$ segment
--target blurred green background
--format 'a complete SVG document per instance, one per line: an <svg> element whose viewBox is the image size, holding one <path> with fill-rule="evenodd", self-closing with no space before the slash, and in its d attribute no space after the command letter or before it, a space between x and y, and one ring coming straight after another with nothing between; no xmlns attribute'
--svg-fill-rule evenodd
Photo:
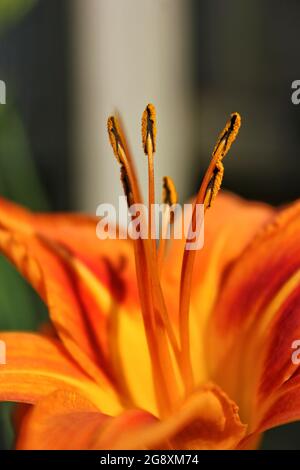
<svg viewBox="0 0 300 470"><path fill-rule="evenodd" d="M46 195L41 184L33 157L31 148L18 104L14 105L14 96L10 94L8 100L9 104L0 107L0 194L8 198L24 204L34 210L49 210L50 206ZM36 330L42 322L47 320L47 313L46 309L38 297L9 263L1 256L0 263L0 330ZM35 4L35 0L0 0L0 37L4 36L10 28L14 27ZM11 414L12 406L8 404L0 404L0 448L10 448L13 444L13 432L11 424Z"/></svg>
<svg viewBox="0 0 300 470"><path fill-rule="evenodd" d="M156 38L156 54L164 53L163 61L174 55L174 72L170 80L179 80L176 70L184 67L186 83L177 85L191 120L185 124L189 131L187 152L184 156L187 176L183 191L186 196L193 194L199 183L199 176L204 170L216 133L223 125L228 113L237 110L242 114L244 123L241 135L233 151L244 158L228 160L226 166L225 187L246 197L281 204L299 197L299 138L300 110L291 104L291 83L300 76L299 39L300 3L294 0L285 3L279 0L205 0L176 0L176 5L183 14L178 14L174 37ZM77 64L79 55L74 35L74 23L79 20L72 13L75 4L87 5L86 0L0 0L0 79L7 83L7 104L0 107L0 194L35 210L68 210L83 205L93 210L99 201L88 191L93 185L86 176L87 185L79 190L73 167L73 149L79 132L71 135L75 111L74 102L79 99L74 88L74 71L76 67L83 76L93 73L88 68L91 44L86 38L82 46L86 69ZM35 330L47 317L47 312L35 294L5 260L0 258L0 330ZM296 423L266 433L262 445L264 449L300 449L300 425ZM0 405L0 448L11 448L13 440L9 405ZM99 156L88 146L88 152L81 157L88 170L95 174L94 162ZM92 138L88 130L96 123L93 114L82 113L87 145ZM175 3L165 0L154 0L161 8L167 25ZM125 68L124 73L139 91L143 84ZM155 71L159 88L166 79L163 66ZM112 92L128 94L121 81ZM124 36L124 43L118 43L120 57L125 54L126 40ZM84 180L83 167L77 163L77 174ZM93 57L96 62L103 52L100 46ZM99 188L108 179L99 173ZM108 57L112 45L103 39ZM135 26L136 20L132 10L132 25L126 25L127 30ZM105 123L99 120L95 126L105 130ZM103 83L104 92L109 89L110 81ZM99 16L99 29L106 27ZM105 2L99 0L105 16ZM182 42L185 47L180 51L177 45ZM159 34L154 23L153 34ZM94 89L89 99L95 100ZM82 201L92 201L91 207ZM140 38L145 33L141 27Z"/></svg>

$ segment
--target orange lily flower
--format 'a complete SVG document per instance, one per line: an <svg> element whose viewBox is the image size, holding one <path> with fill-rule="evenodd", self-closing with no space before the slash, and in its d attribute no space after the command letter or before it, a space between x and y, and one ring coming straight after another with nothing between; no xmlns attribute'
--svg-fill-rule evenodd
<svg viewBox="0 0 300 470"><path fill-rule="evenodd" d="M207 209L213 204L205 219L205 245L201 251L185 251L185 240L171 240L168 247L161 241L158 250L151 240L98 240L95 233L97 219L78 215L58 215L34 214L4 199L0 199L0 249L35 289L48 306L53 332L43 333L1 332L0 339L6 343L8 364L0 366L0 400L31 404L18 422L17 449L225 449L250 448L257 444L260 434L267 429L300 418L300 390L299 367L291 362L291 344L300 334L300 202L278 211L264 204L246 202L238 197L224 193L215 198L220 188L224 169L222 161L236 136L240 125L240 116L234 112L219 138L196 199ZM117 117L108 120L109 135L114 152L121 166L121 176L129 203L142 201L141 194L126 140ZM156 124L154 106L148 105L143 116L142 136L149 167L149 204L154 201L153 155L156 149ZM177 198L171 179L164 178L164 200L170 204ZM149 216L149 230L155 222Z"/></svg>

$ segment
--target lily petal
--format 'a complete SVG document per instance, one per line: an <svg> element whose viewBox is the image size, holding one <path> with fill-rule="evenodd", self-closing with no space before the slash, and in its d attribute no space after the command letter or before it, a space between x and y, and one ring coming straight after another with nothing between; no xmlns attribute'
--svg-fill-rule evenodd
<svg viewBox="0 0 300 470"><path fill-rule="evenodd" d="M250 429L254 429L270 405L270 397L276 398L276 393L285 382L294 374L296 369L291 360L291 345L300 333L299 316L300 294L300 203L298 202L281 211L273 220L255 239L235 264L227 273L222 292L215 308L210 330L209 355L212 359L212 375L240 405L243 418L252 424ZM222 341L222 348L216 348L218 341ZM254 408L257 414L254 420Z"/></svg>
<svg viewBox="0 0 300 470"><path fill-rule="evenodd" d="M163 421L151 423L151 419L147 420L144 415L143 419L147 425L136 429L131 426L128 433L121 433L121 424L125 424L124 428L127 429L126 422L131 422L131 417L136 422L140 423L140 416L135 414L116 418L109 424L107 429L98 443L97 448L128 449L185 449L189 450L198 449L205 450L234 449L245 435L246 427L240 421L237 407L215 384L207 384L194 392L173 415Z"/></svg>
<svg viewBox="0 0 300 470"><path fill-rule="evenodd" d="M15 265L20 272L32 285L48 306L51 319L61 339L79 364L84 364L87 372L96 380L106 380L100 367L96 366L98 359L96 354L97 348L92 335L93 331L78 299L75 286L67 268L62 262L60 256L49 249L37 237L15 234L0 230L0 249Z"/></svg>
<svg viewBox="0 0 300 470"><path fill-rule="evenodd" d="M24 208L5 199L0 198L0 227L11 233L39 237L44 240L65 248L67 252L74 257L80 259L101 281L107 288L111 287L111 273L108 268L107 263L107 259L111 264L111 266L117 268L121 260L126 263L125 269L126 279L135 280L134 273L135 271L132 244L126 240L98 240L96 232L97 224L100 220L95 217L81 214L65 213L34 213ZM138 292L136 282L128 282L126 285L126 295L123 299L130 309L130 300L136 304L138 297Z"/></svg>
<svg viewBox="0 0 300 470"><path fill-rule="evenodd" d="M297 375L283 384L275 395L272 401L272 404L267 406L263 417L256 427L255 432L258 433L262 432L271 428L295 421L300 420L300 380L299 371L297 371Z"/></svg>
<svg viewBox="0 0 300 470"><path fill-rule="evenodd" d="M59 390L39 401L39 403L27 412L20 426L16 448L19 450L78 450L91 448L96 438L99 431L106 421L110 419L107 415L102 414L92 403L74 391Z"/></svg>
<svg viewBox="0 0 300 470"><path fill-rule="evenodd" d="M281 425L300 420L300 381L299 370L298 368L296 375L290 379L279 388L278 391L271 395L270 400L265 400L263 410L260 410L260 421L257 422L255 427L252 426L252 431L241 442L239 446L241 450L252 448L252 442L257 443L260 439L261 434L270 429ZM253 448L257 448L256 444Z"/></svg>
<svg viewBox="0 0 300 470"><path fill-rule="evenodd" d="M203 341L199 341L199 337L204 338L207 321L211 314L228 268L236 261L257 232L271 217L274 211L271 207L261 203L249 203L237 196L222 191L216 199L212 208L208 211L205 217L205 227L204 246L197 254L194 269L190 313L190 327L192 359L194 367L194 372L199 384L209 378L209 371L207 371L205 354ZM166 260L163 275L163 281L170 312L178 312L178 300L174 295L174 290L179 289L180 275L180 263L184 247L182 240L173 240L169 255Z"/></svg>
<svg viewBox="0 0 300 470"><path fill-rule="evenodd" d="M106 391L98 387L77 365L70 357L60 342L51 338L31 333L0 333L0 340L6 344L6 364L0 366L0 400L20 402L34 404L45 396L60 388L68 390L77 390L102 410L112 413L117 413L122 409L112 390Z"/></svg>
<svg viewBox="0 0 300 470"><path fill-rule="evenodd" d="M142 410L129 410L117 417L111 418L101 414L89 403L73 392L59 391L45 398L29 412L22 426L18 443L18 449L152 449L230 449L236 447L245 434L246 428L240 423L237 408L215 385L207 385L193 395L176 413L165 420L160 422L152 415ZM76 429L80 429L80 433L76 433ZM71 432L74 439L69 438Z"/></svg>
<svg viewBox="0 0 300 470"><path fill-rule="evenodd" d="M145 407L155 413L156 409L148 348L143 324L141 318L132 245L129 240L98 240L96 236L97 219L90 217L60 214L58 215L34 214L21 207L0 198L0 242L0 249L16 266L22 274L35 288L48 306L51 319L62 341L79 364L85 364L85 369L101 386L107 387L107 381L112 382L119 392L138 406ZM124 370L124 376L119 372Z"/></svg>

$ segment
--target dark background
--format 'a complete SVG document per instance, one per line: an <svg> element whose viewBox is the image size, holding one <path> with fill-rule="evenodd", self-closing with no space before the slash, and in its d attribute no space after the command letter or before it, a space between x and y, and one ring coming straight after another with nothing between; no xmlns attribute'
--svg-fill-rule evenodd
<svg viewBox="0 0 300 470"><path fill-rule="evenodd" d="M49 203L53 209L67 209L71 207L68 187L69 183L67 168L68 164L69 121L68 68L69 33L68 8L68 2L61 0L40 0L21 21L7 29L0 37L0 63L1 79L7 83L7 102L13 102L21 117L29 142L32 157L37 168L42 187L47 195Z"/></svg>
<svg viewBox="0 0 300 470"><path fill-rule="evenodd" d="M186 0L189 21L190 87L195 119L193 144L195 161L199 169L200 156L207 153L211 145L210 136L223 125L229 111L239 111L243 117L242 136L235 145L235 154L243 155L242 159L226 161L225 187L246 197L281 204L299 197L299 180L300 108L291 103L291 82L300 78L300 44L299 39L300 1L263 0ZM70 25L69 2L65 0L40 0L23 19L3 32L0 38L0 78L10 84L8 100L14 103L13 109L6 107L7 119L0 122L0 192L6 196L36 209L66 210L72 208L70 175L68 170L70 158L70 74L69 59ZM293 424L267 432L262 448L300 448L300 424ZM3 264L5 275L4 288L9 290L8 278L24 289L23 295L37 314L42 308L31 291ZM0 432L0 447L8 446L7 429L7 410L4 410ZM14 146L4 140L9 131L4 122L14 123L18 137ZM197 188L199 177L194 182L191 162L191 194ZM0 328L15 326L2 320ZM28 152L28 166L21 158ZM33 324L25 324L29 330ZM8 303L8 311L13 307Z"/></svg>
<svg viewBox="0 0 300 470"><path fill-rule="evenodd" d="M300 76L299 43L300 3L295 0L284 2L277 0L228 0L212 0L204 2L191 0L191 13L192 35L191 42L192 58L191 62L193 90L197 97L198 119L195 126L195 136L198 128L203 130L195 144L195 158L199 155L208 136L213 135L216 116L220 119L219 128L229 111L239 111L242 116L243 124L240 137L234 150L234 155L243 155L238 161L226 160L225 186L244 196L269 202L279 204L299 197L299 142L300 108L291 103L291 83Z"/></svg>

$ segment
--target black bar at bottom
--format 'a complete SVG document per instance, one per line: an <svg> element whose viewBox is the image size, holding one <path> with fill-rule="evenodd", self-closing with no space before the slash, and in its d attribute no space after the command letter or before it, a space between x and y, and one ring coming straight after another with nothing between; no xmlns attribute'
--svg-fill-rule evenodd
<svg viewBox="0 0 300 470"><path fill-rule="evenodd" d="M97 468L104 465L116 465L126 468L136 468L142 466L146 467L150 465L162 465L166 466L179 465L184 466L189 465L195 467L213 463L217 465L230 464L234 468L240 468L241 465L245 464L249 465L262 464L269 468L273 463L278 465L299 464L300 460L300 451L0 451L0 469L5 464L42 464L45 462L54 465L58 463L65 463L73 465L88 465L88 468Z"/></svg>

